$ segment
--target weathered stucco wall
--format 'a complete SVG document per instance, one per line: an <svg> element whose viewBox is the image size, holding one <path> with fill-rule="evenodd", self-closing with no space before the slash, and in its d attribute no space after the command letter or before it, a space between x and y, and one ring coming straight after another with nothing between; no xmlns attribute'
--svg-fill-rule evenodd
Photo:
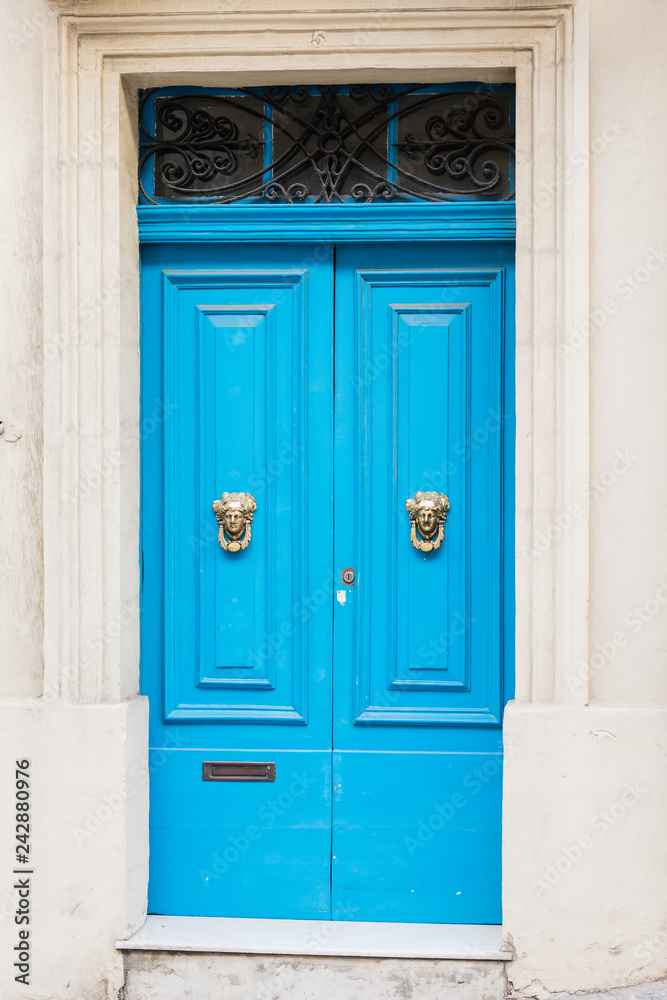
<svg viewBox="0 0 667 1000"><path fill-rule="evenodd" d="M667 296L667 187L663 181L667 139L664 98L667 91L667 5L661 0L646 0L630 4L621 0L592 0L591 139L602 151L591 159L591 306L605 315L596 316L590 336L593 428L592 475L596 497L592 511L592 592L591 603L592 697L599 702L641 706L667 704L667 519L665 511L667 345L665 311ZM607 123L619 137L604 145ZM622 464L614 461L618 451L624 456Z"/></svg>
<svg viewBox="0 0 667 1000"><path fill-rule="evenodd" d="M42 218L43 31L46 20L42 0L29 0L19 5L3 0L1 14L0 86L5 154L0 196L0 333L2 348L0 367L0 418L4 423L4 432L0 439L0 507L2 522L2 544L0 550L0 635L2 639L2 669L0 673L0 697L36 697L41 693L43 617L42 496Z"/></svg>
<svg viewBox="0 0 667 1000"><path fill-rule="evenodd" d="M667 529L664 507L667 466L664 309L667 287L667 196L662 178L667 152L664 119L667 36L667 5L661 0L581 0L581 9L590 11L591 98L590 149L577 149L571 170L591 169L591 312L562 334L562 350L591 350L592 479L578 487L591 500L591 706L513 704L508 711L505 804L505 925L518 953L508 975L516 990L527 996L638 983L667 974L667 851L664 830L667 807L667 665L666 661ZM54 330L52 285L43 291L42 222L42 128L55 125L42 100L54 92L59 56L52 16L58 7L84 12L234 10L234 0L92 1L64 5L1 0L0 81L4 98L5 171L0 191L0 328L2 339L0 414L10 432L0 439L0 632L2 636L0 797L12 802L14 759L32 758L34 783L34 976L30 992L14 982L11 954L16 943L13 812L0 812L0 996L46 1000L115 998L123 984L123 963L112 943L140 922L145 883L145 705L141 698L100 707L87 703L86 685L65 703L50 678L42 688L43 580L42 537L63 498L42 496L42 374L45 366L57 365L71 346L67 329L44 335L43 311ZM580 522L578 510L563 511L548 543L557 552ZM577 701L587 670L584 662L574 664L564 701ZM58 442L77 428L50 426L49 460L56 461ZM478 7L493 10L521 8L520 0L480 0ZM52 270L62 249L48 246L45 270ZM48 563L50 578L58 584L64 567ZM59 211L47 182L47 212ZM315 16L327 4L302 2ZM387 22L375 10L372 31Z"/></svg>
<svg viewBox="0 0 667 1000"><path fill-rule="evenodd" d="M590 708L574 710L564 707L510 709L506 720L507 778L505 793L505 919L519 956L508 973L516 988L529 995L640 982L667 974L667 842L664 834L667 811L667 524L664 507L667 461L665 376L667 372L665 305L667 298L667 193L663 178L667 141L663 98L667 90L667 5L661 0L590 0L591 109L589 150L579 150L573 168L590 162L591 209L590 314L563 338L566 351L577 352L588 342L591 350L591 483L579 485L591 501ZM588 665L580 660L572 674L574 696L586 681ZM556 546L577 519L576 510L557 527Z"/></svg>
<svg viewBox="0 0 667 1000"><path fill-rule="evenodd" d="M663 96L667 90L667 6L660 0L590 0L591 99L590 150L579 150L574 170L588 158L591 174L591 311L564 339L566 351L580 351L588 341L591 349L591 482L580 486L591 502L590 708L577 710L553 707L509 710L506 727L508 756L505 798L505 918L519 956L508 976L526 995L636 983L666 975L667 963L667 850L664 832L667 809L667 524L664 509L667 461L665 376L667 369L664 304L667 299L667 196L662 174L667 147ZM577 663L572 682L575 695L586 679L588 664ZM571 527L566 517L554 544Z"/></svg>

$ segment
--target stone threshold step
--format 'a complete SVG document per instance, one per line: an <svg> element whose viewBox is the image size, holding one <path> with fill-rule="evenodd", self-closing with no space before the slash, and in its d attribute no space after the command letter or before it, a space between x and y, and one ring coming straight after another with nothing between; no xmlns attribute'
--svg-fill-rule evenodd
<svg viewBox="0 0 667 1000"><path fill-rule="evenodd" d="M437 924L204 917L148 915L144 925L128 939L116 942L116 947L123 951L149 951L255 955L330 956L508 962L514 956L503 947L501 925Z"/></svg>

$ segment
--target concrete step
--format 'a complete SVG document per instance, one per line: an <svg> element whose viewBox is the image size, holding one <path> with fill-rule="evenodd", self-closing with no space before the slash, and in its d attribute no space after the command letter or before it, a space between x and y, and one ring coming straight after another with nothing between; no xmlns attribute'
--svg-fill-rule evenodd
<svg viewBox="0 0 667 1000"><path fill-rule="evenodd" d="M117 944L124 951L126 972L124 1000L363 1000L504 1000L507 994L506 966L512 955L503 949L500 926L403 924L314 921L255 920L149 916L146 923L132 938Z"/></svg>
<svg viewBox="0 0 667 1000"><path fill-rule="evenodd" d="M291 956L270 956L198 953L150 952L135 951L127 954L124 1000L441 1000L506 1000L505 963L488 961Z"/></svg>

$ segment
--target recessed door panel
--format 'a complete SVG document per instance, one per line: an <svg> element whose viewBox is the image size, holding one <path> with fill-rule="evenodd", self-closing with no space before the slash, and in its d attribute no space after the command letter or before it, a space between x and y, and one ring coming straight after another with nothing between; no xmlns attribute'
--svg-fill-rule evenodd
<svg viewBox="0 0 667 1000"><path fill-rule="evenodd" d="M305 602L307 585L306 542L307 405L303 375L306 357L305 270L277 268L212 271L166 270L162 273L165 321L165 390L177 403L176 418L165 425L166 518L165 549L167 571L165 581L165 718L225 719L231 722L267 721L302 724L306 721L306 630L284 627L293 617L292 608ZM225 493L252 496L255 505L248 547L235 551L221 549L213 503ZM193 673L183 670L192 661Z"/></svg>
<svg viewBox="0 0 667 1000"><path fill-rule="evenodd" d="M381 268L382 251L364 252L361 260L374 259L377 267L359 266L352 250L343 251L337 260L337 385L354 384L355 392L343 401L339 390L339 418L350 426L336 432L350 444L342 457L346 493L337 493L337 515L343 504L347 513L335 538L342 559L344 547L354 552L359 577L349 603L336 612L343 628L350 631L349 663L354 663L352 681L355 693L352 720L348 720L348 738L355 740L349 725L499 725L501 712L501 434L488 435L483 447L472 450L477 439L493 417L502 428L502 337L506 268L457 267L455 254L450 266L420 268L404 263L408 254L392 252L396 263L390 268ZM447 496L450 505L440 546L426 552L414 547L406 501L419 492Z"/></svg>
<svg viewBox="0 0 667 1000"><path fill-rule="evenodd" d="M387 527L394 542L392 555L394 559L388 611L394 626L390 689L409 691L461 690L469 684L469 658L465 644L432 643L432 622L441 620L448 630L466 615L464 522L460 516L449 516L447 538L442 558L420 552L405 542L407 510L404 502L418 490L433 487L447 464L449 439L464 436L467 423L469 397L468 370L470 330L470 307L466 304L439 304L435 302L419 306L390 304L387 317L396 355L387 400L374 400L386 407L389 437L394 447L385 468L388 494L392 497L392 516ZM375 350L381 349L382 332L380 319L370 311L371 323L377 325Z"/></svg>

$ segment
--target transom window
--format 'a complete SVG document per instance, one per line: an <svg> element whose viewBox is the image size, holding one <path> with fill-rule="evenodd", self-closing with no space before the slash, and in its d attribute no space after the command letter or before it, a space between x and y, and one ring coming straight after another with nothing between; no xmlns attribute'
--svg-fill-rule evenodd
<svg viewBox="0 0 667 1000"><path fill-rule="evenodd" d="M226 204L239 201L297 203L362 203L423 200L437 202L466 198L506 200L514 196L514 88L508 85L467 84L447 85L308 85L229 89L158 88L141 93L139 185L141 201L152 204L184 199Z"/></svg>

